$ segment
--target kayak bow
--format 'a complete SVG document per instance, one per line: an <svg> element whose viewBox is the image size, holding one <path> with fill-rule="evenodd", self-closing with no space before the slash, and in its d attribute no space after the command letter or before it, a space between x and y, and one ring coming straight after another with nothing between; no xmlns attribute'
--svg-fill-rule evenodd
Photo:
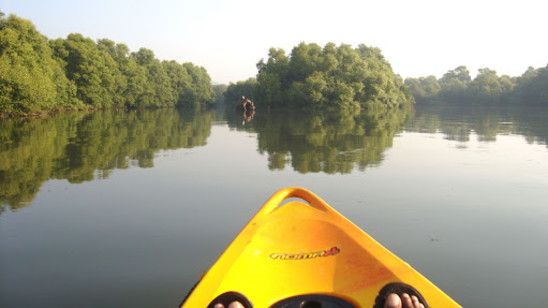
<svg viewBox="0 0 548 308"><path fill-rule="evenodd" d="M254 216L202 278L183 302L180 307L210 307L219 302L226 304L237 299L247 308L254 307L374 307L381 306L386 294L382 294L381 289L387 290L394 285L402 287L409 293L417 292L431 307L461 307L427 279L372 238L310 191L302 188L286 188L275 193ZM306 202L291 200L283 202L290 198L298 198Z"/></svg>

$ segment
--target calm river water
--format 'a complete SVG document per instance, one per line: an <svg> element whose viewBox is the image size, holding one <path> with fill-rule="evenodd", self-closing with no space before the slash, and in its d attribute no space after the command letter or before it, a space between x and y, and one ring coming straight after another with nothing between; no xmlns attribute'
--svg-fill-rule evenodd
<svg viewBox="0 0 548 308"><path fill-rule="evenodd" d="M289 186L307 187L444 290L464 307L546 307L548 302L548 137L547 112L419 108L390 114L340 115L269 114L260 111L246 118L232 112L196 112L168 110L63 114L44 119L0 120L0 307L176 307L192 286L263 203L278 189Z"/></svg>

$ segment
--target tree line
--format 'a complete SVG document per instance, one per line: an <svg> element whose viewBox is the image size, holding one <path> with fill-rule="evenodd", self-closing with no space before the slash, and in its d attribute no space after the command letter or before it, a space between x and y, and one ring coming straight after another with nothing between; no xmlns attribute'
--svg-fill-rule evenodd
<svg viewBox="0 0 548 308"><path fill-rule="evenodd" d="M161 61L156 59L152 50L142 48L132 53L125 44L116 43L108 39L93 40L77 33L68 35L66 39L49 39L40 33L31 22L13 15L6 17L0 11L0 115L25 115L69 109L94 109L186 106L199 107L215 101L215 96L208 73L204 68L190 63L180 64L174 61Z"/></svg>
<svg viewBox="0 0 548 308"><path fill-rule="evenodd" d="M257 64L258 73L255 78L229 85L225 95L227 101L236 101L244 95L257 99L257 105L269 107L300 107L316 109L366 109L377 108L390 109L412 104L413 99L400 77L393 72L390 64L384 57L379 49L361 44L356 49L346 44L337 46L333 43L329 43L322 47L314 43L301 43L293 48L289 57L283 49L270 48L267 60L262 59Z"/></svg>
<svg viewBox="0 0 548 308"><path fill-rule="evenodd" d="M538 68L529 67L520 77L511 77L507 75L499 76L496 71L488 68L479 69L476 77L472 79L469 71L466 66L460 66L447 72L440 79L433 76L405 79L405 83L418 103L442 103L484 105L496 104L503 105L527 105L548 106L548 67Z"/></svg>

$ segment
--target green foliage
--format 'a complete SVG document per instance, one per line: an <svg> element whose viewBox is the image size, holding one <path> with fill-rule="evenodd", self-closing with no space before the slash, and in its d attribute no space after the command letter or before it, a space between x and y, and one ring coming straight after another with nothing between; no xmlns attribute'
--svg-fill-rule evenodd
<svg viewBox="0 0 548 308"><path fill-rule="evenodd" d="M194 105L194 100L189 99L185 99L191 90L192 84L192 80L186 69L186 68L174 61L163 61L162 64L164 71L165 71L170 82L170 88L172 92L172 95L175 100L175 104L179 106L190 105Z"/></svg>
<svg viewBox="0 0 548 308"><path fill-rule="evenodd" d="M470 92L474 94L473 99L478 101L485 102L485 101L492 102L499 102L502 98L505 93L500 81L499 77L497 75L496 71L486 68L482 69L479 69L479 72L476 78L469 84L468 88Z"/></svg>
<svg viewBox="0 0 548 308"><path fill-rule="evenodd" d="M129 48L124 44L119 44L107 39L100 39L97 43L99 49L110 56L116 63L119 73L115 73L115 79L117 86L117 91L113 94L117 103L128 107L136 107L137 98L143 93L145 85L147 81L146 76L146 71L141 67L137 63L130 55Z"/></svg>
<svg viewBox="0 0 548 308"><path fill-rule="evenodd" d="M224 96L228 88L228 86L224 84L217 84L212 86L214 93L216 98L215 105L220 106L224 106L225 102L225 96Z"/></svg>
<svg viewBox="0 0 548 308"><path fill-rule="evenodd" d="M283 49L270 48L267 62L265 63L263 59L258 62L257 67L258 70L257 79L258 84L256 90L256 96L261 100L260 104L268 106L279 104L283 104L284 100L283 95L283 91L287 86L287 79L284 79L288 71L289 59L286 55Z"/></svg>
<svg viewBox="0 0 548 308"><path fill-rule="evenodd" d="M239 81L236 83L230 83L225 92L224 93L224 97L227 104L231 106L235 106L239 104L242 100L242 96L248 98L254 102L256 94L257 88L256 90L258 84L256 78L250 78L244 81Z"/></svg>
<svg viewBox="0 0 548 308"><path fill-rule="evenodd" d="M136 104L140 107L169 107L175 105L176 99L171 88L172 82L165 69L165 67L159 60L154 57L153 51L142 47L138 52L132 54L131 56L143 70L145 72L146 82L143 87L143 90L137 98Z"/></svg>
<svg viewBox="0 0 548 308"><path fill-rule="evenodd" d="M47 112L63 109L76 109L91 108L95 109L187 106L203 106L216 100L209 76L204 68L195 66L191 63L179 64L174 61L158 61L151 50L143 48L132 54L126 45L116 43L107 39L101 39L96 42L79 34L71 34L65 39L48 40L35 29L31 22L11 15L7 19L1 14L0 22L0 115L24 115Z"/></svg>
<svg viewBox="0 0 548 308"><path fill-rule="evenodd" d="M469 83L471 81L471 77L468 69L464 66L460 66L452 70L450 70L445 74L443 76L439 81L443 84L450 82L454 80L457 80L462 83L465 84Z"/></svg>
<svg viewBox="0 0 548 308"><path fill-rule="evenodd" d="M439 83L435 76L430 76L424 77L414 79L408 78L405 82L409 90L415 98L417 102L421 102L435 98L439 93L441 88Z"/></svg>
<svg viewBox="0 0 548 308"><path fill-rule="evenodd" d="M77 97L85 104L95 108L120 107L122 102L116 93L121 92L119 88L121 85L116 82L120 79L121 74L113 58L107 53L101 50L97 44L92 40L88 38L84 38L81 34L69 34L66 40L58 41L51 45L54 50L54 54L64 65L67 77L76 84L77 92Z"/></svg>
<svg viewBox="0 0 548 308"><path fill-rule="evenodd" d="M192 105L197 106L203 106L214 101L215 101L215 94L211 85L211 81L209 75L204 67L196 66L189 62L183 64L183 66L187 71L191 78L191 86L187 95L193 98Z"/></svg>
<svg viewBox="0 0 548 308"><path fill-rule="evenodd" d="M523 105L537 105L548 106L548 68L535 69L531 67L520 77L498 76L496 71L487 68L479 69L476 77L472 79L467 68L464 66L460 66L455 69L449 71L438 80L433 76L417 78L406 78L405 83L418 103L437 103L475 105Z"/></svg>
<svg viewBox="0 0 548 308"><path fill-rule="evenodd" d="M31 22L10 15L9 18L0 18L0 114L6 114L27 115L45 110L49 111L63 108L70 104L78 105L78 101L74 100L74 87L67 79L59 63L53 59L51 50L47 43L46 38L39 33Z"/></svg>
<svg viewBox="0 0 548 308"><path fill-rule="evenodd" d="M517 79L515 87L515 96L521 101L529 105L548 106L548 64L547 67L535 69L531 67L520 77Z"/></svg>
<svg viewBox="0 0 548 308"><path fill-rule="evenodd" d="M268 61L261 60L257 65L258 70L256 91L257 103L269 106L279 106L304 107L308 108L349 109L354 110L368 108L376 108L391 109L407 104L414 102L400 78L394 74L390 65L384 58L380 49L361 45L354 49L349 45L343 44L338 47L333 43L329 43L323 48L316 44L309 44L301 43L292 50L289 58L282 49L270 48Z"/></svg>

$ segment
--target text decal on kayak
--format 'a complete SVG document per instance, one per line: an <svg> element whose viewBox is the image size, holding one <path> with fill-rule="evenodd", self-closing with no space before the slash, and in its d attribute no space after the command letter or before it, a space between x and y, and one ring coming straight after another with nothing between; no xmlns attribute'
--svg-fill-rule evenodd
<svg viewBox="0 0 548 308"><path fill-rule="evenodd" d="M321 257L325 257L334 256L340 253L340 249L335 246L327 250L305 253L292 254L284 253L271 253L270 258L277 260L304 260L317 258Z"/></svg>

